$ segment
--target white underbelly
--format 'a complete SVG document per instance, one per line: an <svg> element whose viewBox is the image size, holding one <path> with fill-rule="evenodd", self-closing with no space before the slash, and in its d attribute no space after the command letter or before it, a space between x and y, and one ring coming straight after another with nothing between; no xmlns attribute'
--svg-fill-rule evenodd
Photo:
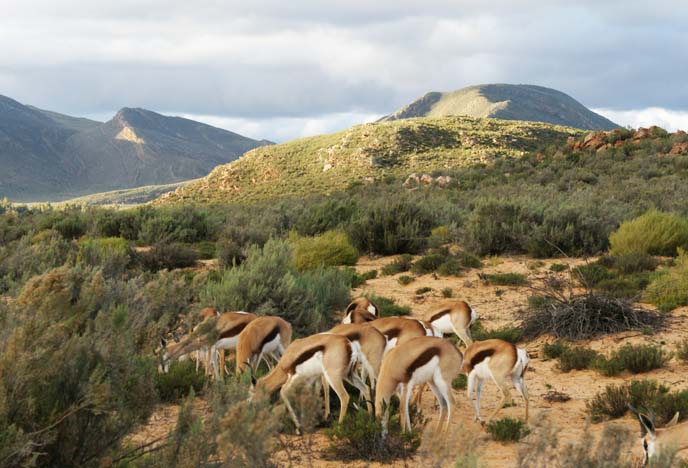
<svg viewBox="0 0 688 468"><path fill-rule="evenodd" d="M489 367L490 358L488 357L474 367L472 371L479 379L493 379L492 373Z"/></svg>
<svg viewBox="0 0 688 468"><path fill-rule="evenodd" d="M215 343L215 348L219 349L228 350L234 350L237 345L239 334L233 337L223 338L219 340Z"/></svg>
<svg viewBox="0 0 688 468"><path fill-rule="evenodd" d="M428 382L432 380L438 367L439 360L439 356L434 356L430 361L414 370L410 380L409 381L409 385L411 386Z"/></svg>
<svg viewBox="0 0 688 468"><path fill-rule="evenodd" d="M318 351L312 356L308 359L295 367L295 370L298 375L305 377L312 377L322 375L323 371L323 367L322 362L323 355L322 351Z"/></svg>
<svg viewBox="0 0 688 468"><path fill-rule="evenodd" d="M280 336L278 333L272 340L268 342L263 345L262 352L265 354L273 353L278 350L281 342Z"/></svg>
<svg viewBox="0 0 688 468"><path fill-rule="evenodd" d="M453 326L451 322L450 313L447 313L441 317L430 323L443 334L450 334L454 333Z"/></svg>

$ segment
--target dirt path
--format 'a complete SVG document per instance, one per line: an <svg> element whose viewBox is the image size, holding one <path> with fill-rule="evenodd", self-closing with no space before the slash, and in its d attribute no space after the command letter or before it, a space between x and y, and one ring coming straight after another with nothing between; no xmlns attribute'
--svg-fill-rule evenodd
<svg viewBox="0 0 688 468"><path fill-rule="evenodd" d="M463 277L437 277L433 275L420 275L410 284L402 285L397 281L398 275L375 278L352 292L353 298L366 292L395 299L399 304L411 307L413 316L420 317L443 299L441 289L453 288L455 298L465 299L475 307L485 328L490 329L518 323L521 314L527 304L528 288L489 285L480 280L477 273L521 273L533 278L547 274L550 264L563 262L548 260L537 262L524 257L491 258L481 270L471 270ZM618 384L631 379L655 379L677 390L688 388L688 366L672 359L667 367L636 376L626 373L616 377L604 377L593 371L575 371L563 373L556 369L556 362L543 360L538 354L544 339L519 345L527 348L533 357L526 378L530 393L531 423L545 417L561 430L560 442L579 440L586 429L597 437L603 430L606 423L587 425L586 402L610 383ZM479 454L480 466L493 467L516 467L518 450L527 448L523 442L516 444L501 444L493 441L473 419L473 408L467 400L465 391L457 391L455 395L457 407L452 416L450 432L454 433L454 442L439 446L457 448L447 452L448 456L432 466L453 466L461 444L472 438L475 452ZM677 343L688 337L688 307L673 312L668 329L651 336L631 332L578 344L608 353L626 343L648 343L665 345L668 350L673 351ZM177 407L163 406L132 439L143 442L174 428ZM316 433L308 437L309 451L316 454L315 459L308 457L297 462L297 466L336 467L344 465L339 461L327 461L317 457L317 452L329 443L323 433ZM485 414L498 403L498 390L488 382L485 386L481 406ZM356 267L359 272L377 270L394 259L388 258L362 258ZM424 396L422 410L432 426L436 417L434 399L428 391ZM515 406L502 410L500 417L522 418L524 410L523 401L516 396ZM552 389L569 395L571 400L564 403L549 403L543 398ZM629 417L613 422L637 431L637 422ZM345 467L382 466L364 462L345 463ZM414 464L430 465L430 459L423 458L423 450ZM419 296L414 292L421 287L430 287L433 291ZM276 453L277 462L287 462L286 453ZM293 438L284 436L284 440L299 444ZM399 462L391 466L404 466L404 462Z"/></svg>

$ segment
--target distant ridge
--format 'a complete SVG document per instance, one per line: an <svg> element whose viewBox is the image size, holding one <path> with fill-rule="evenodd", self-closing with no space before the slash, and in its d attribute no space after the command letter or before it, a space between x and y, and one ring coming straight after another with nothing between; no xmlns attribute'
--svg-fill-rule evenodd
<svg viewBox="0 0 688 468"><path fill-rule="evenodd" d="M247 151L272 142L264 140L256 140L225 130L184 118L166 116L141 108L123 108L110 120L104 123L65 115L25 105L0 94L0 197L18 201L58 201L88 194L147 186L177 183L205 176L216 166L235 160Z"/></svg>
<svg viewBox="0 0 688 468"><path fill-rule="evenodd" d="M446 93L430 92L394 113L379 119L383 122L415 117L440 117L454 115L464 115L481 118L489 117L507 120L518 120L542 122L587 130L610 130L620 126L592 111L565 93L541 86L521 84L482 84L468 87Z"/></svg>

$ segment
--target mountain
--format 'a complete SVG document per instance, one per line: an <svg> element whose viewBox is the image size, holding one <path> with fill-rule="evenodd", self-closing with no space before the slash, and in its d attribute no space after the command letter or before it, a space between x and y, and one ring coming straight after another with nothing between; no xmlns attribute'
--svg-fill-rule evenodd
<svg viewBox="0 0 688 468"><path fill-rule="evenodd" d="M374 183L389 177L406 178L409 174L446 170L476 164L489 164L498 159L522 156L552 142L563 144L568 137L583 134L579 130L535 122L513 121L456 116L439 118L416 118L359 125L341 132L300 139L277 145L261 147L248 152L239 160L217 167L207 176L161 196L155 203L217 203L330 193L347 188L353 184Z"/></svg>
<svg viewBox="0 0 688 468"><path fill-rule="evenodd" d="M464 115L483 118L488 117L509 120L519 120L541 122L588 130L609 130L619 127L617 124L590 110L568 95L556 90L535 85L485 84L468 87L447 93L430 92L396 112L380 119L384 122L415 117L439 117L453 115Z"/></svg>
<svg viewBox="0 0 688 468"><path fill-rule="evenodd" d="M205 176L216 166L235 160L247 151L270 142L254 140L235 133L183 118L165 116L145 109L123 108L109 121L104 123L69 116L24 105L12 99L0 96L0 181L0 198L7 197L16 201L55 201L87 194L146 186L176 183Z"/></svg>

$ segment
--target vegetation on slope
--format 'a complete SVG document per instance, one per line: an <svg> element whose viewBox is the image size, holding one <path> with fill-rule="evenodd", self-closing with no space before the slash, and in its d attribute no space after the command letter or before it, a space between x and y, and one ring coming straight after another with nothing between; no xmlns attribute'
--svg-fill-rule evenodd
<svg viewBox="0 0 688 468"><path fill-rule="evenodd" d="M359 125L338 133L305 138L278 145L259 148L248 153L238 161L218 167L207 177L162 197L163 203L195 202L202 203L209 202L222 203L314 194L327 194L346 189L358 183L377 183L388 176L405 177L414 172L431 172L437 170L450 170L477 164L490 164L500 159L520 157L539 148L544 144L564 141L566 137L580 135L578 130L536 123L462 117L448 117L436 119L419 119Z"/></svg>

